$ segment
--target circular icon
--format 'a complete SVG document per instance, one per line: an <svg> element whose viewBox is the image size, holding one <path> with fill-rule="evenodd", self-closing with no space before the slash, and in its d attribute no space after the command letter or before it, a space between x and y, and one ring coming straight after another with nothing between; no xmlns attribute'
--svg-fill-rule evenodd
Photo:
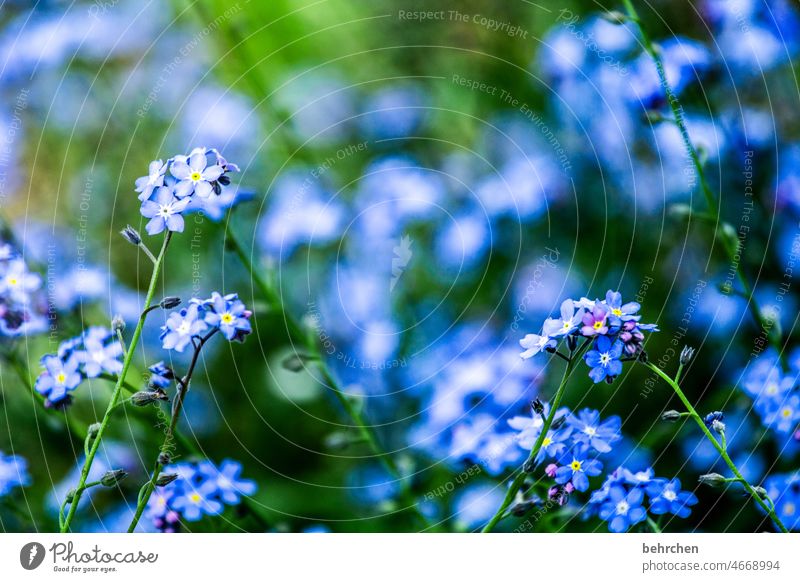
<svg viewBox="0 0 800 582"><path fill-rule="evenodd" d="M23 546L20 552L20 562L23 568L27 570L34 570L42 564L46 554L44 546L37 542L30 542Z"/></svg>

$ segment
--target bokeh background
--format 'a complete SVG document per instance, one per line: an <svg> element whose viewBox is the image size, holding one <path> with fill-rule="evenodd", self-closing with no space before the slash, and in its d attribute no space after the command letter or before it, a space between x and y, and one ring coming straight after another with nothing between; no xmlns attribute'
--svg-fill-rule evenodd
<svg viewBox="0 0 800 582"><path fill-rule="evenodd" d="M524 458L524 451L502 445L510 416L526 413L534 396L550 397L561 369L555 360L520 360L518 342L568 297L603 297L609 288L641 302L645 320L659 325L646 350L673 372L684 343L698 348L684 387L701 411L725 410L732 454L754 482L798 469L796 438L766 426L741 381L750 364L772 356L707 219L707 208L661 90L656 73L632 26L602 19L617 3L349 1L7 1L0 3L0 200L5 242L16 242L31 268L42 275L48 303L57 314L47 333L2 339L4 353L20 354L35 378L40 357L88 325L106 325L117 312L133 327L149 275L149 263L117 234L127 224L144 229L133 184L152 161L208 145L241 166L234 209L188 217L186 232L171 244L162 293L187 297L234 291L255 311L253 335L241 346L221 342L206 353L188 398L181 430L212 460L235 459L258 485L256 510L236 506L220 517L186 525L192 531L413 531L420 527L397 500L397 484L353 434L351 422L312 369L290 372L281 363L295 352L282 316L268 309L248 272L225 244L225 229L237 233L257 267L274 280L290 312L311 321L336 375L375 426L382 444L409 475L423 511L448 531L472 531L488 519L503 499L505 478ZM658 43L723 218L743 241L738 256L760 306L775 324L768 332L789 358L797 336L797 286L793 274L800 242L797 51L800 11L788 0L705 0L637 3L645 28ZM606 466L654 467L660 476L678 476L701 500L689 519L665 523L673 531L753 531L770 527L740 492L696 487L698 475L721 470L698 430L660 422L663 411L678 407L669 390L641 366L630 366L613 385L594 385L580 373L572 380L565 404L621 417L625 439ZM111 387L101 382L84 383L66 415L45 411L6 360L2 363L0 451L27 459L28 483L0 497L3 530L56 530L58 498L75 482L83 451L64 423L92 424L102 415ZM116 421L100 460L132 473L120 488L91 495L76 517L77 527L87 531L122 531L161 440L154 415L135 411ZM539 531L606 531L605 524L568 508L536 523ZM143 378L148 364L167 357L158 344L159 316L150 318L131 379Z"/></svg>

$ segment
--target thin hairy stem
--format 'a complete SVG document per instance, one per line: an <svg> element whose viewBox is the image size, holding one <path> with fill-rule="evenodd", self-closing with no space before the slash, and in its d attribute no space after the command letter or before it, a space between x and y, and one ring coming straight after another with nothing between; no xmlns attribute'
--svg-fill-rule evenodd
<svg viewBox="0 0 800 582"><path fill-rule="evenodd" d="M110 419L122 392L128 370L132 362L132 358L141 336L146 317L147 311L152 303L160 274L162 270L167 248L172 234L168 231L164 237L162 246L153 269L143 309L133 334L129 348L123 360L123 366L117 380L105 413L91 447L83 465L79 482L76 488L74 498L70 505L69 512L60 528L61 533L65 533L69 530L87 481L93 462L109 424Z"/></svg>
<svg viewBox="0 0 800 582"><path fill-rule="evenodd" d="M722 232L722 224L718 201L711 189L705 174L704 167L697 150L692 141L685 122L683 109L667 78L660 53L642 25L637 12L631 0L623 0L629 18L637 27L645 50L654 62L663 91L674 116L674 123L678 127L684 146L697 174L701 190L705 198L713 225L715 237L719 236L724 250L731 264L735 266L736 275L743 288L743 295L757 325L765 332L770 343L781 353L781 341L779 328L773 326L773 322L768 321L753 295L752 289L741 263L735 256L739 251L739 243L730 243Z"/></svg>
<svg viewBox="0 0 800 582"><path fill-rule="evenodd" d="M566 389L567 384L575 365L591 343L586 341L569 360L565 368L562 378L550 405L550 409L532 449L523 467L519 469L517 474L511 484L501 505L495 514L482 530L482 533L490 533L496 525L506 517L506 511L512 503L523 484L527 475L525 467L534 463L553 422Z"/></svg>
<svg viewBox="0 0 800 582"><path fill-rule="evenodd" d="M678 383L652 362L645 364L669 385L670 385L700 429L715 448L731 471L749 494L768 515L783 534L789 532L775 512L774 508L757 493L754 488L743 476L741 472L731 459L724 446L719 443L705 424L702 418L697 412L680 387Z"/></svg>
<svg viewBox="0 0 800 582"><path fill-rule="evenodd" d="M196 344L190 364L185 375L181 378L176 380L177 393L173 402L171 417L150 478L140 491L134 516L128 528L128 533L132 533L135 529L152 494L157 486L157 481L166 463L162 461L168 456L173 446L177 424L181 414L183 406L202 348L219 329L214 327L210 332L201 338Z"/></svg>

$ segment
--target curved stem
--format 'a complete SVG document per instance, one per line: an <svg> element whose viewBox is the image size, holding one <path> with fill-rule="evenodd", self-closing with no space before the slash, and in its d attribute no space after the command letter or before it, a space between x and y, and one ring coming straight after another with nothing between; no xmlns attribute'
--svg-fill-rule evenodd
<svg viewBox="0 0 800 582"><path fill-rule="evenodd" d="M674 117L674 123L678 128L686 151L697 173L701 190L705 198L713 225L715 237L721 234L721 219L718 202L711 189L706 177L700 157L691 139L685 122L683 109L667 78L662 59L652 40L642 26L637 12L631 0L623 0L629 18L637 26L644 49L654 62L661 85ZM753 294L752 290L741 263L735 256L739 250L739 243L734 248L724 237L720 236L723 248L731 264L735 266L736 275L743 288L743 293L756 324L765 332L770 343L782 354L780 335L772 322L767 321Z"/></svg>
<svg viewBox="0 0 800 582"><path fill-rule="evenodd" d="M67 532L73 519L88 478L89 473L112 414L119 399L132 358L141 336L146 317L147 311L153 300L169 242L171 238L171 231L165 234L161 249L153 269L143 309L133 334L129 348L124 357L122 370L118 377L107 408L91 448L84 462L79 482L67 516L60 528L61 533Z"/></svg>
<svg viewBox="0 0 800 582"><path fill-rule="evenodd" d="M548 415L529 455L523 467L530 464L534 463L552 424L564 394L568 381L576 362L578 361L589 344L587 341L570 359L565 368L563 376L551 403ZM483 529L481 533L490 533L496 525L506 517L505 512L515 499L517 493L524 483L527 473L521 468L511 484L501 505L495 514Z"/></svg>
<svg viewBox="0 0 800 582"><path fill-rule="evenodd" d="M682 402L690 415L703 432L707 438L716 449L726 464L745 489L756 502L768 515L779 529L784 533L788 533L787 529L777 515L772 507L759 495L748 481L743 476L739 469L733 462L725 449L712 434L681 389L677 383L652 362L647 362L647 366L669 384Z"/></svg>
<svg viewBox="0 0 800 582"><path fill-rule="evenodd" d="M138 498L136 511L128 529L128 533L133 533L156 486L157 481L165 465L162 461L163 455L168 455L173 446L177 424L182 410L184 401L190 385L202 348L213 335L218 332L220 328L213 328L210 332L201 338L196 346L186 375L182 378L176 378L177 393L173 403L171 417L164 439L159 451L151 477L141 490Z"/></svg>

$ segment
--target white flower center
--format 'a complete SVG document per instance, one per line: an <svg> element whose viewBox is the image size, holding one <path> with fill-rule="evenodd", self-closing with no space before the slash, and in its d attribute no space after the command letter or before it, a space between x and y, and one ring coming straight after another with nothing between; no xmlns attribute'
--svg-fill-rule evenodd
<svg viewBox="0 0 800 582"><path fill-rule="evenodd" d="M672 490L668 490L663 493L664 500L665 499L668 501L674 501L677 497L676 493Z"/></svg>
<svg viewBox="0 0 800 582"><path fill-rule="evenodd" d="M622 515L626 515L630 508L628 503L624 500L621 501L616 504L616 510L617 514Z"/></svg>
<svg viewBox="0 0 800 582"><path fill-rule="evenodd" d="M595 428L590 426L587 426L584 430L583 432L587 435L591 437L596 435L596 431L597 432Z"/></svg>
<svg viewBox="0 0 800 582"><path fill-rule="evenodd" d="M600 355L600 361L601 365L605 367L606 366L610 363L611 359L611 355L607 352Z"/></svg>
<svg viewBox="0 0 800 582"><path fill-rule="evenodd" d="M187 334L190 332L191 326L189 322L185 321L183 321L176 330L181 334Z"/></svg>
<svg viewBox="0 0 800 582"><path fill-rule="evenodd" d="M162 218L169 218L173 214L172 203L164 205L160 205L158 213Z"/></svg>

